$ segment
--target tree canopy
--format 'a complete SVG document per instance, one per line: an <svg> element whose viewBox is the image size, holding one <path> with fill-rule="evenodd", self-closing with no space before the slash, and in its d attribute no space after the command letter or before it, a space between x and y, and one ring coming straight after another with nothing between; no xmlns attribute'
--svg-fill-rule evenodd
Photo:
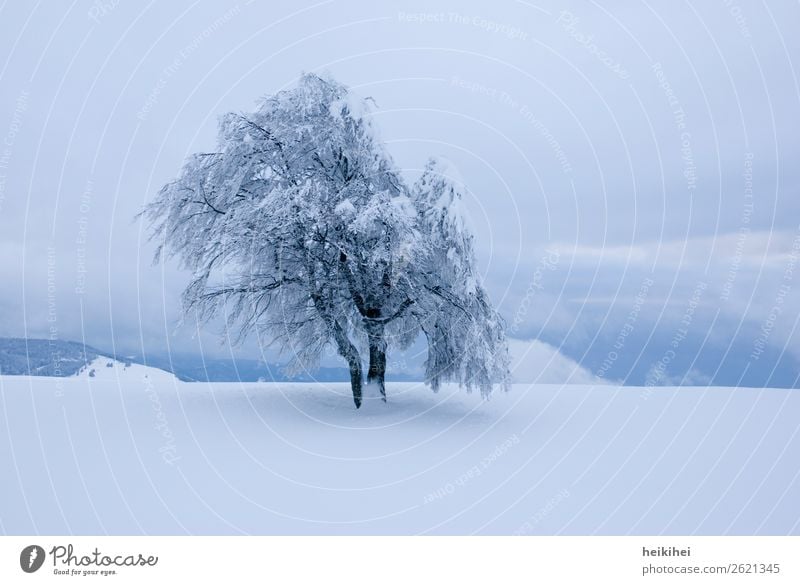
<svg viewBox="0 0 800 585"><path fill-rule="evenodd" d="M502 320L493 308L476 274L472 237L459 210L464 186L451 178L439 162L431 160L416 184L407 187L373 125L371 101L356 99L341 83L312 74L305 74L296 87L263 99L253 114L231 113L221 117L217 149L189 157L177 179L165 185L144 211L158 245L156 257L175 256L193 275L183 294L184 308L206 321L223 314L241 341L254 331L268 338L290 356L290 369L317 367L326 347L332 344L349 366L355 405L361 405L363 380L362 351L368 351L367 383L376 385L385 399L386 355L390 348L407 348L422 335L427 341L426 378L434 390L448 380L488 395L494 384L506 384L509 361Z"/></svg>

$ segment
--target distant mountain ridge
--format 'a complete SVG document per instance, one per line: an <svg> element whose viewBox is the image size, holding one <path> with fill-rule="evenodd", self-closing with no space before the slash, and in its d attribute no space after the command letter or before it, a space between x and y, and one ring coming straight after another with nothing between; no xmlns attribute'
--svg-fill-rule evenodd
<svg viewBox="0 0 800 585"><path fill-rule="evenodd" d="M78 374L99 356L111 358L123 362L141 364L171 372L182 381L193 382L255 382L259 381L278 382L349 382L348 368L322 367L315 371L292 376L285 375L283 366L276 364L268 364L260 360L240 358L207 358L201 355L183 354L149 354L145 356L122 355L98 349L80 342L42 339L0 338L0 375L22 375L66 377ZM387 380L400 381L415 381L415 377L403 374L387 375Z"/></svg>

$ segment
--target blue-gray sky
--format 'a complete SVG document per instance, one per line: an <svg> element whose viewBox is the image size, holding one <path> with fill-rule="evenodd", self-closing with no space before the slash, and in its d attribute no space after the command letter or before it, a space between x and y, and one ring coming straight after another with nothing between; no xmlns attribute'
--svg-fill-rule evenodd
<svg viewBox="0 0 800 585"><path fill-rule="evenodd" d="M324 71L376 102L379 125L399 165L412 177L431 154L445 156L459 168L473 195L467 205L475 227L482 275L514 338L540 338L604 377L652 382L793 383L800 351L797 322L800 311L800 154L799 5L796 1L749 3L727 0L703 3L481 2L139 2L101 1L2 3L0 18L0 335L57 336L106 348L197 351L194 327L178 327L179 293L187 278L172 265L152 267L146 227L132 218L163 183L174 177L188 153L213 147L218 116L231 110L248 111L258 97L292 85L302 71ZM225 353L210 331L200 335L205 350Z"/></svg>

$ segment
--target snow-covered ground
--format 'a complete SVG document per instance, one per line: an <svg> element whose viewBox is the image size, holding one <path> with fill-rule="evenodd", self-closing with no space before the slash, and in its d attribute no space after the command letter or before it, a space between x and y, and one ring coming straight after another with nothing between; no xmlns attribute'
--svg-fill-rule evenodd
<svg viewBox="0 0 800 585"><path fill-rule="evenodd" d="M800 392L774 389L652 388L579 385L516 385L508 394L496 393L489 402L449 387L436 394L417 384L389 384L389 404L369 400L359 412L354 409L347 384L190 384L177 381L171 374L137 365L129 367L101 358L80 376L69 378L0 377L0 533L138 534L142 533L379 534L593 534L776 534L799 533L800 509Z"/></svg>

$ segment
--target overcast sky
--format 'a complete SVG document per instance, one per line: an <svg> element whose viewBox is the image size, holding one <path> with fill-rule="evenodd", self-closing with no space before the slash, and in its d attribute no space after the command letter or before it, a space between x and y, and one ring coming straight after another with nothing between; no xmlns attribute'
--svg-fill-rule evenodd
<svg viewBox="0 0 800 585"><path fill-rule="evenodd" d="M361 95L374 97L380 128L399 166L412 178L431 154L448 157L460 170L472 193L467 206L475 226L481 273L514 338L544 340L601 376L622 380L634 368L642 376L663 362L663 380L704 382L716 378L732 354L764 383L780 369L783 383L798 372L800 298L800 83L799 4L795 1L748 3L731 0L708 2L442 2L140 2L99 0L67 2L6 2L0 12L0 335L81 339L102 348L196 351L224 352L212 330L197 338L191 323L178 328L180 291L188 276L171 265L152 266L146 226L133 217L192 152L213 148L218 117L229 111L250 111L258 97L292 86L302 71L327 72Z"/></svg>

